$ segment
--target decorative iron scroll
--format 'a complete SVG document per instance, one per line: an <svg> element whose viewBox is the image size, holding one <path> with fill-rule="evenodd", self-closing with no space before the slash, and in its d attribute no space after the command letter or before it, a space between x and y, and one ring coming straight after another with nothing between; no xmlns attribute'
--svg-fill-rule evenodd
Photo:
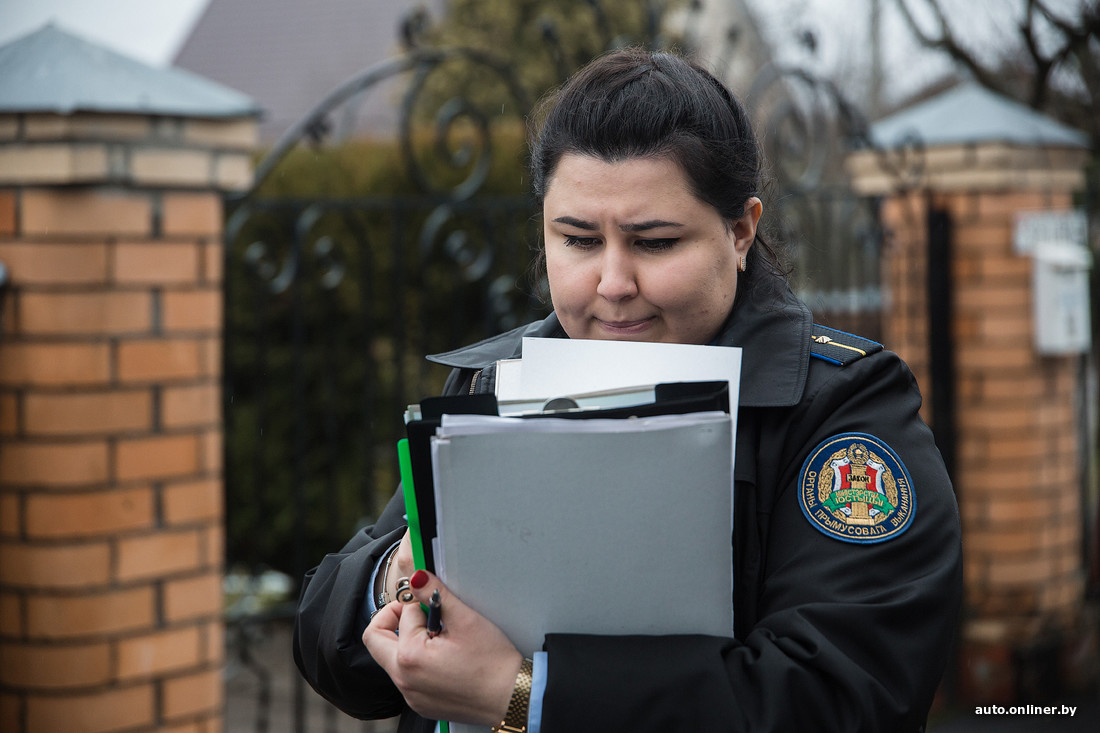
<svg viewBox="0 0 1100 733"><path fill-rule="evenodd" d="M399 135L410 175L424 193L443 193L457 199L468 198L483 185L491 151L487 115L464 99L455 96L442 104L436 115L435 147L443 159L455 166L472 166L473 172L449 191L439 190L417 163L417 156L412 143L413 111L429 77L450 61L463 60L491 71L506 85L521 112L528 110L531 104L529 97L506 62L474 49L434 49L416 48L402 56L381 62L347 80L334 90L282 135L256 167L251 188L242 197L247 198L267 179L289 151L304 141L319 144L333 130L327 119L343 105L392 78L411 71L415 76L404 94L399 124ZM450 151L446 133L462 118L474 120L483 146L475 157L473 145Z"/></svg>

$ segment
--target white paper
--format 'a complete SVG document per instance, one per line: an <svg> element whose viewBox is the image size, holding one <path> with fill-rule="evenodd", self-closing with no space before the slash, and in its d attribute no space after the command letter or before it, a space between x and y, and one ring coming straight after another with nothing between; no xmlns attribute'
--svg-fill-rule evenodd
<svg viewBox="0 0 1100 733"><path fill-rule="evenodd" d="M721 422L729 418L728 413L717 411L704 411L691 413L660 415L628 419L613 419L591 418L582 420L559 418L528 419L470 414L444 414L435 437L441 439L462 435L475 435L526 432L535 433L571 433L575 434L592 433L628 433L667 429L684 425L696 425L713 422Z"/></svg>
<svg viewBox="0 0 1100 733"><path fill-rule="evenodd" d="M495 393L499 401L507 401L523 399L521 378L522 364L522 359L507 359L496 362L496 372Z"/></svg>
<svg viewBox="0 0 1100 733"><path fill-rule="evenodd" d="M737 402L741 363L741 349L737 347L603 340L524 338L519 398L551 398L557 396L636 386L674 382L729 381L731 413Z"/></svg>
<svg viewBox="0 0 1100 733"><path fill-rule="evenodd" d="M575 393L557 396L569 398L577 407L569 409L595 410L651 404L656 400L655 384L645 386L635 386L618 389L586 393ZM501 416L516 416L546 412L550 403L546 398L502 400L498 394L498 411ZM554 409L563 409L555 404Z"/></svg>
<svg viewBox="0 0 1100 733"><path fill-rule="evenodd" d="M538 338L524 337L520 380L521 390L517 398L540 395L544 398L636 386L680 382L727 381L729 388L729 402L733 431L731 435L731 463L736 454L734 443L736 434L742 352L741 347L603 340Z"/></svg>

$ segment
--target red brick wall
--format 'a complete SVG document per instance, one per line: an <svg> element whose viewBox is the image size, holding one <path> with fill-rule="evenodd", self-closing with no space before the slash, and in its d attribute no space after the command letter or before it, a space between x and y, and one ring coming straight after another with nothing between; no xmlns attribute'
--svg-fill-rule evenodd
<svg viewBox="0 0 1100 733"><path fill-rule="evenodd" d="M221 730L223 641L221 582L223 563L222 460L220 399L222 304L221 199L218 179L196 180L194 161L201 158L212 176L220 169L215 160L245 157L240 121L224 123L237 137L209 122L197 123L194 134L163 139L155 119L80 117L20 116L11 140L0 141L0 154L17 162L0 168L0 260L7 265L12 281L3 301L3 338L0 342L0 728L7 733L174 730L210 733ZM17 156L19 150L48 143L55 151L71 144L75 134L84 148L105 138L114 158L130 164L90 172L51 171Z"/></svg>
<svg viewBox="0 0 1100 733"><path fill-rule="evenodd" d="M929 413L927 269L950 266L954 284L953 334L956 402L957 460L954 480L962 517L965 587L959 682L962 695L979 703L1012 702L1021 692L1020 652L1050 635L1066 640L1081 634L1085 572L1081 552L1081 454L1086 448L1077 415L1083 398L1079 356L1040 356L1034 344L1032 258L1014 252L1014 221L1019 212L1067 210L1072 207L1072 191L1083 184L1082 157L1004 152L999 157L966 150L938 156L943 166L931 169L920 190L897 193L881 188L886 179L869 184L873 169L869 158L854 166L867 193L887 194L881 214L890 238L884 258L884 282L888 291L884 328L887 344L909 362L925 394L925 419L934 424L936 416ZM929 206L948 213L952 222L953 261L928 263L926 220Z"/></svg>

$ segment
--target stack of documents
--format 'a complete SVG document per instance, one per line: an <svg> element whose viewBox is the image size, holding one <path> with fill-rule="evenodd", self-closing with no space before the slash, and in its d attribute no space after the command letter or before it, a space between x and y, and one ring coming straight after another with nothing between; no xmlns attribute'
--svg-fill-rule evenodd
<svg viewBox="0 0 1100 733"><path fill-rule="evenodd" d="M558 339L524 339L523 361L498 364L497 399L500 413L523 414L524 418L464 413L485 411L484 398L447 398L444 414L410 423L411 466L403 471L411 529L421 545L419 554L461 599L498 625L526 657L541 649L547 633L733 635L732 500L736 407L741 351L735 348ZM728 411L714 411L704 400L664 400L670 383L719 381L728 384ZM547 400L567 396L582 407L560 417L536 413ZM452 724L451 732L484 730L477 727Z"/></svg>

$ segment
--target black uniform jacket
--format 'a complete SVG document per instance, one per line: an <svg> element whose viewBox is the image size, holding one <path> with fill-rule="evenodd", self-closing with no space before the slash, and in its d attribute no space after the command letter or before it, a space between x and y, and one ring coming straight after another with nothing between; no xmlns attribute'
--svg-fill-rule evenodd
<svg viewBox="0 0 1100 733"><path fill-rule="evenodd" d="M735 637L548 635L548 681L542 715L543 733L711 731L920 731L951 650L961 595L960 525L952 487L931 434L918 415L921 398L911 372L898 357L870 342L815 327L805 306L781 286L779 296L741 298L716 343L743 347L735 474ZM405 532L400 491L376 522L306 575L293 642L296 664L315 689L347 713L364 719L402 715L401 731L430 731L433 725L407 710L399 693L362 645L363 607L369 576L380 555ZM828 535L800 506L800 480L808 458L829 438L857 433L891 449L911 480L911 522L889 539L863 544ZM468 348L429 358L455 368L445 392L492 392L495 360L519 356L522 336L565 337L554 315ZM690 599L662 597L654 592L655 604L691 603ZM692 538L661 536L654 543L690 542Z"/></svg>

